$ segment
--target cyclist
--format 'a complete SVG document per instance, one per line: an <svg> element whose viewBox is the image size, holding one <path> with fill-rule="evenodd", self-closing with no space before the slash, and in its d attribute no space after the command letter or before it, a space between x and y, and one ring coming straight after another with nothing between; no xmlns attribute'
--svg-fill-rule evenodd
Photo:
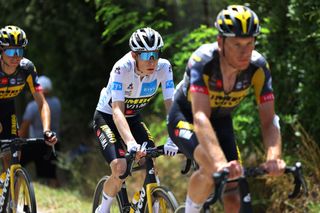
<svg viewBox="0 0 320 213"><path fill-rule="evenodd" d="M243 173L234 136L231 114L232 110L241 102L249 92L250 87L253 86L258 106L264 144L266 151L266 161L262 166L272 175L279 175L283 173L286 164L281 158L281 141L279 119L274 110L274 97L271 79L271 75L268 64L264 57L255 50L255 41L260 31L259 19L255 13L246 6L232 5L221 11L216 18L215 25L219 32L216 43L201 45L189 59L183 79L177 87L173 104L168 117L168 127L169 135L174 142L187 157L195 160L199 164L199 169L193 173L189 181L186 202L186 212L198 212L212 190L213 185L212 174L225 168L229 169L231 178L237 178ZM224 202L225 212L239 212L240 203L236 189L237 183L227 185L229 193L224 194Z"/></svg>
<svg viewBox="0 0 320 213"><path fill-rule="evenodd" d="M18 131L17 133L18 126L17 117L15 111L15 106L14 99L18 96L25 86L27 84L34 98L38 105L41 116L44 132L43 134L46 142L49 145L54 145L57 141L55 133L50 130L50 111L47 103L42 93L42 89L37 80L37 75L36 70L32 62L26 58L24 58L24 52L28 42L25 32L17 26L6 26L0 30L0 51L1 53L0 64L1 62L0 71L0 139L6 139L18 137ZM3 171L8 167L10 155L5 153L9 147L7 146L1 145L1 150L4 154L2 162L3 164Z"/></svg>
<svg viewBox="0 0 320 213"><path fill-rule="evenodd" d="M131 36L129 41L130 51L114 64L107 86L102 89L98 103L94 115L94 128L95 134L99 142L102 153L105 159L110 165L112 174L110 179L104 183L104 187L102 201L101 205L96 209L96 212L109 212L110 207L112 200L121 188L123 180L118 177L125 172L126 166L126 162L124 158L125 151L137 150L137 155L138 159L144 155L142 144L147 141L147 147L154 147L154 142L150 133L140 116L139 111L147 105L155 95L160 84L161 84L165 107L167 112L171 107L174 89L173 75L171 66L168 60L160 58L160 51L164 44L161 35L156 31L148 27L136 30ZM168 137L164 152L168 155L175 155L178 149Z"/></svg>

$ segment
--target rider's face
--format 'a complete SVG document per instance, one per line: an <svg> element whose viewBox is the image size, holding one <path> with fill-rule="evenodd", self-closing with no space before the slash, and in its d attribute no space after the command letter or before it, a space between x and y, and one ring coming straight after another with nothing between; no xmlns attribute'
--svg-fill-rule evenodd
<svg viewBox="0 0 320 213"><path fill-rule="evenodd" d="M224 51L224 59L233 67L237 69L242 70L246 69L249 65L251 59L252 51L254 50L255 46L255 39L254 37L242 38L237 37L229 38L231 37L223 39L224 38L218 38L219 45L221 50Z"/></svg>
<svg viewBox="0 0 320 213"><path fill-rule="evenodd" d="M136 63L137 69L145 75L151 75L155 70L157 66L158 62L158 58L155 59L155 58L151 56L149 59L150 60L142 60L142 59L138 53L133 53L133 57L136 59Z"/></svg>
<svg viewBox="0 0 320 213"><path fill-rule="evenodd" d="M9 47L4 49L3 50L1 56L2 58L6 63L9 67L13 67L14 68L18 67L18 64L19 66L21 59L23 58L22 54L23 56L23 49L21 55L15 54L13 54L13 56L8 55L5 50L16 50L21 48Z"/></svg>

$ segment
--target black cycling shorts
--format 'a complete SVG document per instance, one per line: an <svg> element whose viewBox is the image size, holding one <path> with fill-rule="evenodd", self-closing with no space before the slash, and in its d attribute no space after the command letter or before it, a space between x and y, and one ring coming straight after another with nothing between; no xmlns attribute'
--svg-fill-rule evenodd
<svg viewBox="0 0 320 213"><path fill-rule="evenodd" d="M94 114L93 128L94 128L95 135L100 146L103 155L106 161L110 163L115 159L119 158L123 158L126 152L126 146L121 138L119 133L113 120L112 115L100 112L96 110ZM154 141L149 131L144 123L142 122L141 118L138 114L137 116L131 117L126 118L129 125L131 131L135 139L138 144L142 144L144 142L148 142L147 147L154 147Z"/></svg>
<svg viewBox="0 0 320 213"><path fill-rule="evenodd" d="M0 139L9 139L18 137L18 126L17 117L15 113L15 106L13 101L0 101ZM2 146L1 144L1 149L3 150L7 148L8 146L9 145Z"/></svg>
<svg viewBox="0 0 320 213"><path fill-rule="evenodd" d="M173 141L186 156L186 157L190 159L194 159L193 153L195 149L198 144L198 141L194 131L192 123L193 119L191 114L185 115L180 109L179 105L174 102L171 108L168 118L168 132L170 137ZM237 160L240 158L240 153L238 152L238 148L236 144L234 134L232 120L231 115L222 117L211 119L211 123L216 133L218 140L223 151L228 161Z"/></svg>

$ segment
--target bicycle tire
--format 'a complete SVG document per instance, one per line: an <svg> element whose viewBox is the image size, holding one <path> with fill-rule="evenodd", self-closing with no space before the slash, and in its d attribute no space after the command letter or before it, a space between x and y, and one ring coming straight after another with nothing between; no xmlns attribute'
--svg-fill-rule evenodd
<svg viewBox="0 0 320 213"><path fill-rule="evenodd" d="M165 213L174 213L175 211L178 207L178 203L174 195L171 191L166 188L162 186L158 186L154 188L153 188L151 193L152 197L152 201L153 207L157 209L152 212ZM148 203L145 208L145 213L149 213L148 208ZM155 205L158 205L156 208ZM158 202L158 204L155 203Z"/></svg>
<svg viewBox="0 0 320 213"><path fill-rule="evenodd" d="M102 193L104 185L104 183L108 178L109 180L109 176L103 176L99 181L96 186L93 198L92 213L95 213L96 209L100 204L102 199ZM110 209L110 213L116 213L123 212L122 204L120 199L118 195L117 195L115 199L114 199Z"/></svg>
<svg viewBox="0 0 320 213"><path fill-rule="evenodd" d="M13 207L12 202L12 196L10 191L10 194L9 202L10 204L8 209L7 207L7 212L11 213L12 212L13 212L12 208L16 208L16 212L19 213L36 213L37 211L35 194L32 182L30 177L26 169L22 167L17 169L16 169L14 173L14 178L15 200L15 204Z"/></svg>

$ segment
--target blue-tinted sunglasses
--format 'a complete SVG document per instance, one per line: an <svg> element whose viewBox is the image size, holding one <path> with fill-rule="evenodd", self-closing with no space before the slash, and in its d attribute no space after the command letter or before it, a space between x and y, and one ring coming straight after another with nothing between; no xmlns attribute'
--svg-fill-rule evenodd
<svg viewBox="0 0 320 213"><path fill-rule="evenodd" d="M138 54L141 60L146 61L153 59L151 58L152 56L154 60L160 59L159 58L159 54L160 56L159 52L139 52Z"/></svg>
<svg viewBox="0 0 320 213"><path fill-rule="evenodd" d="M20 57L22 57L24 53L24 49L22 48L14 48L12 49L5 49L4 51L7 56L12 57L16 55Z"/></svg>

